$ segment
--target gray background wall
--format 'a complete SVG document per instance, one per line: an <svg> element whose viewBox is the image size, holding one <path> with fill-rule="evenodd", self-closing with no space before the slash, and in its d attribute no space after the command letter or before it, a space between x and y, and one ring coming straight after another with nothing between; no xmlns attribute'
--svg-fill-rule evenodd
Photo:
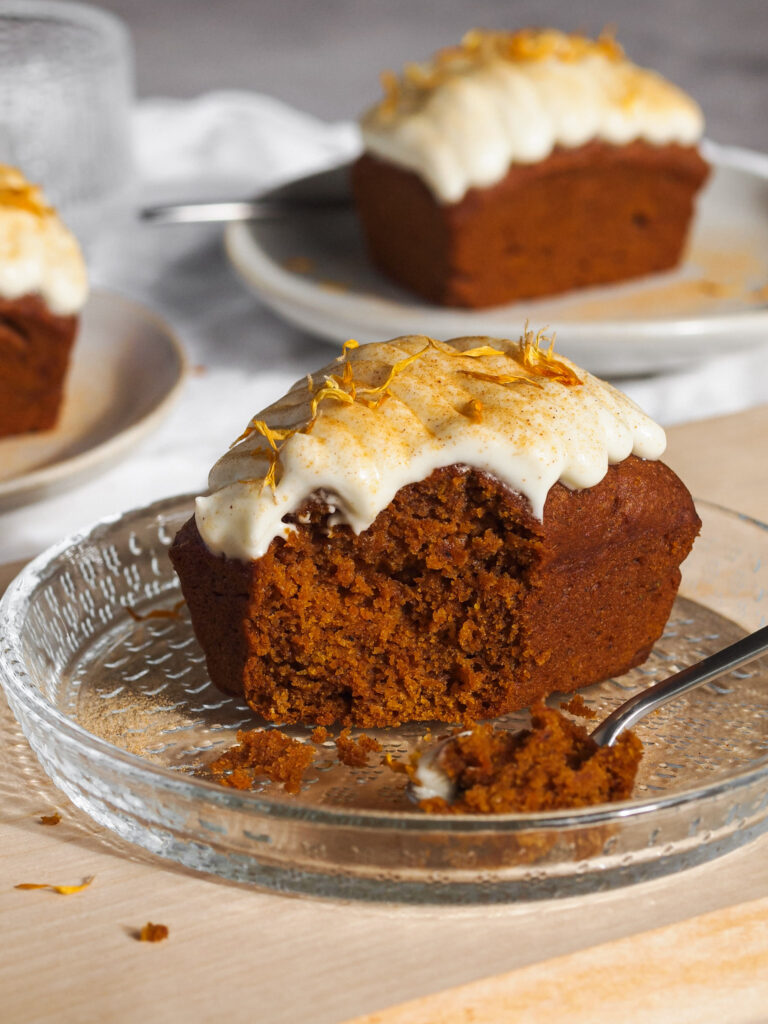
<svg viewBox="0 0 768 1024"><path fill-rule="evenodd" d="M121 15L132 29L137 50L137 80L139 95L191 96L214 88L244 88L266 92L326 119L351 118L378 95L378 71L427 56L438 47L455 42L469 27L514 28L530 25L547 25L595 34L605 25L614 25L625 48L636 62L657 68L695 95L705 110L710 138L768 151L768 0L586 0L570 3L565 0L265 0L107 0L97 5Z"/></svg>

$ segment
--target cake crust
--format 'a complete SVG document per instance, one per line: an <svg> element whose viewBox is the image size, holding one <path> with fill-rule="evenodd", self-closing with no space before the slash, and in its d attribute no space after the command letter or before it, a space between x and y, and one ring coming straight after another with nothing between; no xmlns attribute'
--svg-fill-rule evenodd
<svg viewBox="0 0 768 1024"><path fill-rule="evenodd" d="M644 660L667 620L680 579L679 564L688 553L700 525L687 489L664 464L631 456L611 467L598 485L577 492L555 483L546 501L543 520L534 518L527 500L487 473L457 465L436 469L426 480L403 487L368 528L356 536L348 526L333 526L325 500L317 494L289 517L295 528L287 538L276 537L263 557L250 563L210 553L192 518L181 530L170 551L214 685L243 697L266 720L377 727L428 719L451 721L487 718L521 708L554 691L566 692L623 672Z"/></svg>
<svg viewBox="0 0 768 1024"><path fill-rule="evenodd" d="M63 387L80 312L88 294L87 273L79 245L47 201L41 189L29 182L18 169L0 163L0 438L51 429L56 424L63 396Z"/></svg>
<svg viewBox="0 0 768 1024"><path fill-rule="evenodd" d="M418 174L367 152L352 166L352 185L369 256L382 272L402 286L436 304L480 308L634 278L670 269L680 261L696 195L708 176L708 166L695 147L676 144L653 145L639 139L622 146L595 140L574 148L559 147L540 162L511 165L504 179L487 188L470 188L458 203L440 204Z"/></svg>
<svg viewBox="0 0 768 1024"><path fill-rule="evenodd" d="M28 295L17 299L0 298L0 437L47 430L55 426L62 402L64 382L77 329L77 317L54 315L39 295Z"/></svg>

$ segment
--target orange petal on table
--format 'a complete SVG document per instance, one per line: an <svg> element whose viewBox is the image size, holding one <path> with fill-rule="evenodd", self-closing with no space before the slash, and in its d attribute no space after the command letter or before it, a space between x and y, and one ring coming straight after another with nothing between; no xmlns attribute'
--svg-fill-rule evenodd
<svg viewBox="0 0 768 1024"><path fill-rule="evenodd" d="M23 883L15 885L14 888L21 890L34 890L45 889L63 895L68 895L80 892L90 886L95 876L87 876L80 885L57 885L49 883Z"/></svg>

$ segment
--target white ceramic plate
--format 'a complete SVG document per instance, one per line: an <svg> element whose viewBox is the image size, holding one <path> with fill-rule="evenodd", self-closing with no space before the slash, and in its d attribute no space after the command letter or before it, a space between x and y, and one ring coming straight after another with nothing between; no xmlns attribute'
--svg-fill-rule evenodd
<svg viewBox="0 0 768 1024"><path fill-rule="evenodd" d="M156 427L178 394L185 374L186 362L181 345L167 324L157 315L137 303L115 293L94 290L83 312L66 384L64 402L57 426L51 431L0 440L0 509L33 500L71 485L132 449L138 439Z"/></svg>
<svg viewBox="0 0 768 1024"><path fill-rule="evenodd" d="M225 238L230 259L248 286L269 306L288 321L337 344L352 336L362 343L418 332L441 338L466 335L518 336L526 319L535 327L547 325L557 331L559 350L597 374L613 376L655 372L685 366L726 350L747 349L768 341L768 156L744 150L723 147L707 142L704 153L713 166L712 176L700 199L686 259L678 270L629 284L584 290L554 299L541 299L488 310L468 311L426 305L385 280L370 266L352 209L255 224L232 223Z"/></svg>

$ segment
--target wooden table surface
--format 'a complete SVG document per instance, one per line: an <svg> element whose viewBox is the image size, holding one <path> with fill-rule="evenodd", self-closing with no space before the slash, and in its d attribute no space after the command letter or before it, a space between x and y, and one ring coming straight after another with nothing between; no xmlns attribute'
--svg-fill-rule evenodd
<svg viewBox="0 0 768 1024"><path fill-rule="evenodd" d="M108 835L69 804L42 775L4 706L0 710L0 919L4 944L0 965L0 1019L4 1022L246 1021L333 1024L481 978L512 971L512 975L373 1020L391 1024L507 1020L514 1004L524 1020L597 1020L602 1014L578 1016L575 1001L564 1018L541 985L558 976L569 986L595 989L595 972L604 964L633 982L599 997L621 1019L633 1020L639 991L656 993L645 1020L706 1020L759 1021L755 1005L767 1005L768 951L768 837L712 863L669 878L595 896L507 906L452 909L357 905L283 897L202 877L152 857ZM768 406L735 415L670 429L667 459L696 494L768 521L768 488L764 453L768 430ZM89 874L95 876L91 887L75 896L13 889L18 882L76 883ZM136 942L133 932L149 920L169 926L169 939L157 944ZM712 988L729 963L729 998L715 1000ZM62 823L46 828L37 818L58 808ZM708 961L714 948L724 950L732 938L740 951ZM687 1008L658 997L667 987ZM674 925L650 936L639 933ZM753 901L743 913L737 905Z"/></svg>

